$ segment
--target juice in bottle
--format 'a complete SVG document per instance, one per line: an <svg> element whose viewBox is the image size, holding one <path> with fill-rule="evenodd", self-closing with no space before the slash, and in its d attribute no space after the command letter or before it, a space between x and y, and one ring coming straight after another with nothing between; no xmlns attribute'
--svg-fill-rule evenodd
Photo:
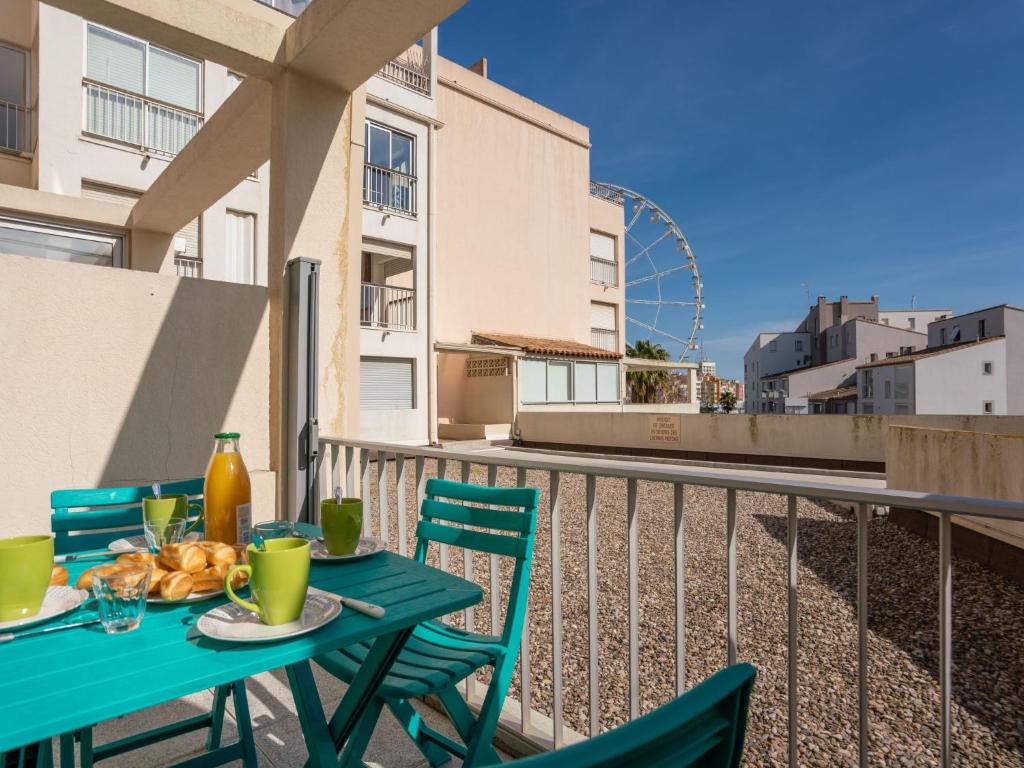
<svg viewBox="0 0 1024 768"><path fill-rule="evenodd" d="M249 475L238 448L239 433L225 432L215 435L215 448L210 460L205 477L204 494L205 539L230 544L248 544L251 539L251 488Z"/></svg>

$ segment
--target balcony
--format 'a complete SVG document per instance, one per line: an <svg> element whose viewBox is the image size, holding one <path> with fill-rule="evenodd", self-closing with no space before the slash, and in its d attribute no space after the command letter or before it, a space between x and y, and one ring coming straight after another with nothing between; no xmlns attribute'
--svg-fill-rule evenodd
<svg viewBox="0 0 1024 768"><path fill-rule="evenodd" d="M426 64L422 46L414 46L401 56L391 60L377 73L383 78L396 83L418 93L429 96L431 92L431 80L429 68Z"/></svg>
<svg viewBox="0 0 1024 768"><path fill-rule="evenodd" d="M361 286L360 325L364 327L390 330L415 331L415 289L363 282Z"/></svg>
<svg viewBox="0 0 1024 768"><path fill-rule="evenodd" d="M180 277L202 278L203 274L203 264L202 259L191 258L183 256L175 256L174 263L176 275Z"/></svg>
<svg viewBox="0 0 1024 768"><path fill-rule="evenodd" d="M26 106L0 100L0 149L22 154L32 153L32 109Z"/></svg>
<svg viewBox="0 0 1024 768"><path fill-rule="evenodd" d="M618 351L618 336L617 331L605 329L592 328L591 333L591 346L604 350L613 351Z"/></svg>
<svg viewBox="0 0 1024 768"><path fill-rule="evenodd" d="M84 133L134 147L143 151L168 156L176 156L203 125L203 118L200 114L186 110L149 98L114 88L85 78L83 84L85 108Z"/></svg>
<svg viewBox="0 0 1024 768"><path fill-rule="evenodd" d="M363 201L365 205L416 217L417 210L416 193L416 177L397 171L366 163L364 169Z"/></svg>
<svg viewBox="0 0 1024 768"><path fill-rule="evenodd" d="M592 256L590 261L591 265L591 282L602 285L613 287L618 287L618 268L616 262L597 258Z"/></svg>

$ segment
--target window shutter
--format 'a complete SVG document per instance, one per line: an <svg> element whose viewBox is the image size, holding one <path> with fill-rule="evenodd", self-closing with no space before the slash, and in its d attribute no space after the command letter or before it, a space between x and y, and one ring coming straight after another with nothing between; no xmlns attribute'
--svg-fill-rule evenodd
<svg viewBox="0 0 1024 768"><path fill-rule="evenodd" d="M86 73L88 78L125 90L140 94L145 94L145 43L89 24L87 31L87 50Z"/></svg>
<svg viewBox="0 0 1024 768"><path fill-rule="evenodd" d="M360 358L360 409L365 410L386 410L409 409L414 408L413 387L413 361L409 359L385 358Z"/></svg>
<svg viewBox="0 0 1024 768"><path fill-rule="evenodd" d="M232 282L247 284L255 284L255 215L231 211L227 211L226 254L226 279Z"/></svg>
<svg viewBox="0 0 1024 768"><path fill-rule="evenodd" d="M591 305L591 328L612 331L616 331L616 307L613 305L593 302Z"/></svg>
<svg viewBox="0 0 1024 768"><path fill-rule="evenodd" d="M200 235L201 230L200 225L200 218L197 217L176 233L175 239L182 238L185 240L186 249L184 254L175 252L175 256L196 260L200 260L202 256L201 252Z"/></svg>
<svg viewBox="0 0 1024 768"><path fill-rule="evenodd" d="M151 46L150 51L147 94L153 98L195 112L199 112L201 66L200 62Z"/></svg>
<svg viewBox="0 0 1024 768"><path fill-rule="evenodd" d="M614 238L597 232L590 232L590 253L591 257L608 261L615 261L615 243Z"/></svg>
<svg viewBox="0 0 1024 768"><path fill-rule="evenodd" d="M114 187L89 181L83 180L81 188L83 197L117 204L133 206L141 198L141 193L131 190Z"/></svg>

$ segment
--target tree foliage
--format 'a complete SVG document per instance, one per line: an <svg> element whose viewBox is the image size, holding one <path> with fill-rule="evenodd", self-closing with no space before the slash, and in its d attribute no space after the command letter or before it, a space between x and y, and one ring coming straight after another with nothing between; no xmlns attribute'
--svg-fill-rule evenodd
<svg viewBox="0 0 1024 768"><path fill-rule="evenodd" d="M737 398L735 392L728 390L721 393L719 400L719 404L726 413L730 413L737 408Z"/></svg>
<svg viewBox="0 0 1024 768"><path fill-rule="evenodd" d="M652 403L657 402L657 396L669 385L669 375L667 371L661 370L652 371L632 371L627 373L626 379L631 401L639 403ZM639 339L633 345L627 344L626 349L626 357L666 361L670 358L669 352L660 344L647 339Z"/></svg>

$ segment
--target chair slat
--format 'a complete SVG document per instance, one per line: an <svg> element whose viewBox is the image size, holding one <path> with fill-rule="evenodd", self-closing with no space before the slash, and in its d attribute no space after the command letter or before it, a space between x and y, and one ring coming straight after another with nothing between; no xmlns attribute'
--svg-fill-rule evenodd
<svg viewBox="0 0 1024 768"><path fill-rule="evenodd" d="M520 533L529 533L533 531L535 518L527 513L452 504L427 498L422 503L422 515L427 518L436 519L484 528L505 530Z"/></svg>
<svg viewBox="0 0 1024 768"><path fill-rule="evenodd" d="M477 551L486 552L520 559L524 558L529 548L529 542L524 539L517 539L502 535L462 529L436 523L425 520L418 522L417 535L424 539Z"/></svg>
<svg viewBox="0 0 1024 768"><path fill-rule="evenodd" d="M145 496L153 495L151 485L127 486L114 488L70 489L52 491L50 504L51 508L90 507L140 503ZM203 495L203 477L185 480L161 483L162 493L178 493L190 495Z"/></svg>
<svg viewBox="0 0 1024 768"><path fill-rule="evenodd" d="M539 491L534 488L510 488L481 486L433 478L427 482L426 495L433 499L442 498L488 505L521 508L525 510L536 508L539 503Z"/></svg>

